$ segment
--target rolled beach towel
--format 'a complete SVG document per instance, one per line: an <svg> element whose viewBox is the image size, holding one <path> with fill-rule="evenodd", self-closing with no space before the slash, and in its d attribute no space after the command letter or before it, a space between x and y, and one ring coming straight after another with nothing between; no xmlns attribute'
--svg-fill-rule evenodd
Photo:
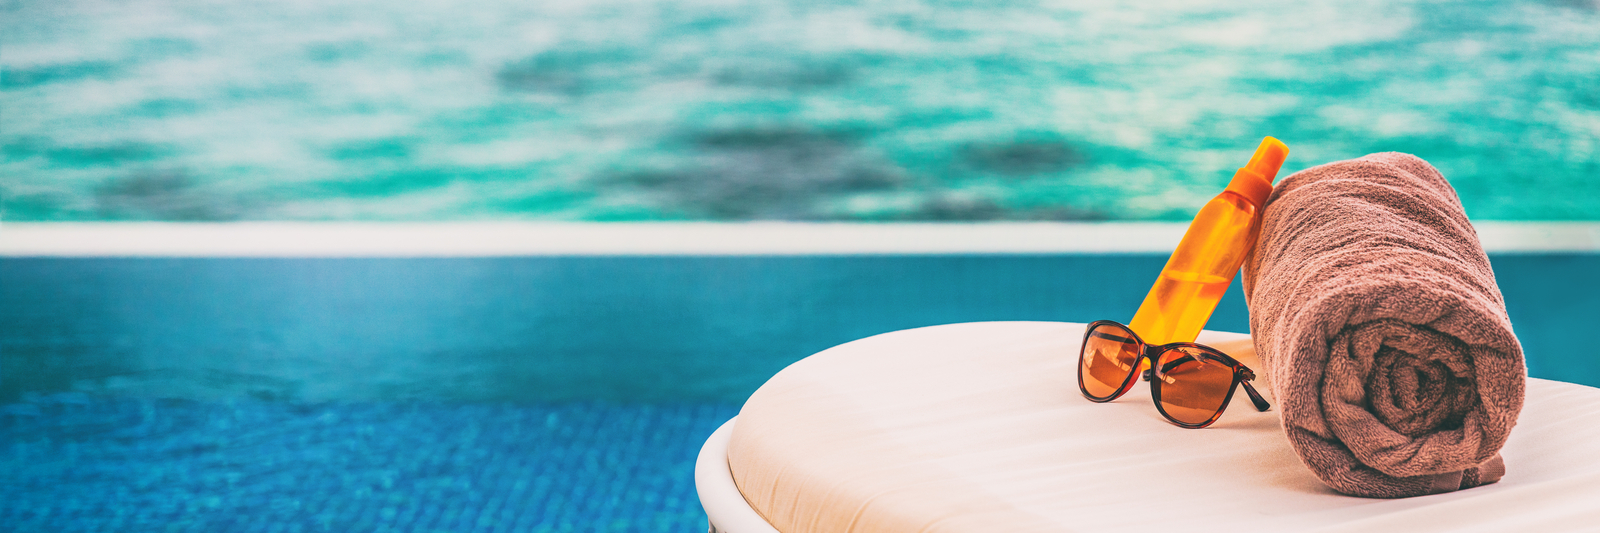
<svg viewBox="0 0 1600 533"><path fill-rule="evenodd" d="M1305 465L1334 490L1354 496L1393 498L1448 492L1499 481L1505 467L1498 454L1522 408L1526 375L1523 357L1487 258L1455 192L1435 168L1413 155L1381 153L1306 169L1283 179L1268 199L1256 248L1243 268L1254 345L1278 403L1287 437Z"/></svg>

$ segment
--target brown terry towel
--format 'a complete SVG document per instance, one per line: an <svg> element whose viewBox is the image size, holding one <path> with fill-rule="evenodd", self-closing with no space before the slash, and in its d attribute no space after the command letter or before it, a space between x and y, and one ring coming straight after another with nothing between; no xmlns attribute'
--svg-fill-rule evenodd
<svg viewBox="0 0 1600 533"><path fill-rule="evenodd" d="M1269 196L1255 250L1243 270L1255 346L1280 406L1285 432L1304 463L1328 485L1343 493L1365 497L1396 498L1446 492L1496 482L1505 471L1498 453L1516 421L1523 402L1526 373L1520 344L1514 335L1491 267L1453 189L1435 168L1415 156L1397 153L1381 153L1311 168L1286 177Z"/></svg>

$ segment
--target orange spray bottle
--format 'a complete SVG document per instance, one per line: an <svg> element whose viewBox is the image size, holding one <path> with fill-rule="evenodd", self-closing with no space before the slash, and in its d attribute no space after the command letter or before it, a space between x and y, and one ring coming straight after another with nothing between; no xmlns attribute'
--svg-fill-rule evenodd
<svg viewBox="0 0 1600 533"><path fill-rule="evenodd" d="M1255 243L1259 227L1260 211L1272 189L1272 183L1289 150L1281 141L1271 137L1265 137L1246 166L1238 170L1225 190L1202 207L1128 326L1150 345L1194 341L1207 321Z"/></svg>

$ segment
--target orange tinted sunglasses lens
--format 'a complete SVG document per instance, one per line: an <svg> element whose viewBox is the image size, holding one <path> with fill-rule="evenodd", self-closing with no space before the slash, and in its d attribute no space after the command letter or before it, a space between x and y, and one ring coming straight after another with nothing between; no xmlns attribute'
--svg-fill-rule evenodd
<svg viewBox="0 0 1600 533"><path fill-rule="evenodd" d="M1206 357L1201 349L1190 347L1181 347L1165 351L1156 358L1154 377L1157 381L1159 400L1158 405L1167 416L1184 424L1199 425L1212 421L1226 402L1234 382L1234 369L1229 365Z"/></svg>
<svg viewBox="0 0 1600 533"><path fill-rule="evenodd" d="M1126 329L1110 324L1101 324L1088 331L1080 358L1079 381L1084 392L1092 398L1105 399L1115 394L1128 380L1133 373L1139 356L1140 345Z"/></svg>

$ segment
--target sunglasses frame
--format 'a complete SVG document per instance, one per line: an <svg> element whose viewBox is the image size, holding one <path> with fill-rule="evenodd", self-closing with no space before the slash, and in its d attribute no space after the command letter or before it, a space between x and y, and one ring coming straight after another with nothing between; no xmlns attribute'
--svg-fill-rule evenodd
<svg viewBox="0 0 1600 533"><path fill-rule="evenodd" d="M1157 409L1169 422L1187 429L1198 429L1206 427L1218 420L1231 401L1232 397L1241 384L1258 411L1264 412L1270 409L1270 405L1249 382L1255 379L1254 372L1227 354L1205 345L1189 342L1182 342L1153 346L1146 343L1128 326L1112 320L1099 320L1087 325L1080 347L1077 369L1079 389L1085 398L1095 403L1105 403L1113 401L1130 391L1138 375L1151 383L1152 399ZM1209 419L1202 423L1190 424L1178 420L1164 410L1161 405L1160 387L1152 377L1159 357L1166 352L1177 348L1194 348L1204 357L1231 367L1233 371L1233 380L1223 401ZM1083 365L1084 350L1092 332L1099 326L1111 325L1130 335L1131 339L1139 348L1139 352L1128 375L1117 389L1107 397L1098 398L1090 394L1084 384ZM1145 358L1149 360L1150 368L1140 371Z"/></svg>

